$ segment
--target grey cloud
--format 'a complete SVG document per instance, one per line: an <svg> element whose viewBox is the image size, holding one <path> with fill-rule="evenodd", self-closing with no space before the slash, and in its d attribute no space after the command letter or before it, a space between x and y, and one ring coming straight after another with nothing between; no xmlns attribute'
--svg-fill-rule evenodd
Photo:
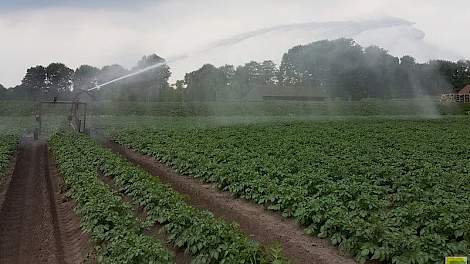
<svg viewBox="0 0 470 264"><path fill-rule="evenodd" d="M204 0L138 1L132 8L128 5L132 1L120 1L109 4L105 1L87 1L80 5L58 4L35 5L25 9L11 9L6 13L0 14L0 31L2 42L0 52L0 83L10 86L18 84L28 67L58 61L64 62L71 67L77 67L81 64L90 64L98 66L117 63L130 68L143 54L156 53L167 58L173 55L186 54L215 45L231 45L229 49L218 48L206 55L194 58L194 63L205 62L221 63L234 61L242 63L246 60L279 57L290 45L313 41L321 37L350 36L358 39L361 44L377 43L383 45L392 52L397 54L415 52L422 59L438 57L470 57L470 46L462 44L470 42L470 37L463 34L470 23L470 19L466 13L470 8L470 2L458 0L445 2L434 0L418 0L411 2L407 0L359 0L355 1L339 0L326 1L308 0L285 1L279 0ZM382 17L401 17L405 20L385 20L381 23L399 23L384 29L376 19ZM269 41L278 42L267 46L267 53L259 52L255 45L265 44ZM188 67L184 65L179 69L172 69L179 78ZM283 38L279 38L279 32L289 32ZM375 21L372 29L365 21ZM415 43L420 43L422 49L417 49ZM239 52L247 55L240 57ZM435 19L443 16L447 19ZM0 10L7 10L0 5Z"/></svg>

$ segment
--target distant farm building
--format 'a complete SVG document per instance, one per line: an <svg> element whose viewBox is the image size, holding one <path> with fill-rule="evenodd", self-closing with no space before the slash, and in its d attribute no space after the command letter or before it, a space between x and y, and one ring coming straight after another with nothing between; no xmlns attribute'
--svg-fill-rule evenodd
<svg viewBox="0 0 470 264"><path fill-rule="evenodd" d="M445 94L441 95L441 101L444 102L449 102L466 103L470 103L470 84L468 85L467 85L457 93Z"/></svg>

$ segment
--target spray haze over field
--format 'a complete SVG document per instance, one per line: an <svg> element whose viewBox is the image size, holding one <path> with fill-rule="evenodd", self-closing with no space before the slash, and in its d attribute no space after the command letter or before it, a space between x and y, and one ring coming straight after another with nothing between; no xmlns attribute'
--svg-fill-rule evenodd
<svg viewBox="0 0 470 264"><path fill-rule="evenodd" d="M349 21L314 22L289 24L265 28L239 34L211 43L198 50L188 53L186 58L169 64L174 70L174 79L181 79L185 73L194 70L205 63L209 63L221 66L227 64L240 65L252 60L257 61L272 60L276 63L280 63L282 54L290 48L294 46L305 44L324 39L353 38L360 44L364 46L376 45L388 50L391 54L397 56L412 55L419 61L423 62L430 59L445 58L452 60L459 59L458 55L429 44L425 40L425 33L415 27L413 23L402 19L390 17Z"/></svg>
<svg viewBox="0 0 470 264"><path fill-rule="evenodd" d="M152 263L367 264L441 264L449 256L470 256L470 146L470 69L469 0L291 0L81 0L0 0L0 263Z"/></svg>
<svg viewBox="0 0 470 264"><path fill-rule="evenodd" d="M416 1L411 5L405 1L376 1L364 0L357 2L338 0L328 2L299 0L295 1L217 1L213 0L199 1L180 0L176 1L136 1L132 2L112 1L17 1L10 3L0 2L0 30L7 41L3 42L0 56L9 66L2 66L0 73L0 83L10 87L18 84L28 65L46 65L54 61L60 61L75 68L83 64L102 66L117 63L129 68L144 54L157 53L166 58L204 47L210 43L267 29L275 29L237 43L234 48L223 48L183 63L181 70L174 68L173 79L181 78L185 72L196 69L203 63L223 64L228 63L237 65L248 60L269 59L280 61L282 53L294 45L303 44L325 38L352 37L365 46L375 44L390 50L393 55L411 54L421 61L435 58L452 59L470 57L468 46L459 44L465 41L459 31L464 32L468 21L464 11L469 9L469 2L456 0L451 6L438 1ZM383 27L383 20L396 20L394 27ZM442 14L453 14L451 19L436 19ZM368 30L360 30L363 24L372 24ZM401 21L389 17L400 17ZM450 27L456 30L443 30ZM261 50L260 46L270 47Z"/></svg>
<svg viewBox="0 0 470 264"><path fill-rule="evenodd" d="M453 10L455 19L442 22L457 29L466 18L454 6L441 4L436 1L417 1L411 6L401 2L383 1L379 3L367 0L354 3L338 0L327 3L300 0L291 2L261 0L248 3L244 1L228 1L223 4L213 0L195 2L181 0L177 1L138 1L131 5L125 1L101 2L44 1L40 4L30 1L20 1L16 5L0 4L2 15L0 26L12 40L15 46L1 50L10 65L0 72L0 78L18 71L15 65L31 65L19 86L9 90L5 98L50 99L54 97L70 98L74 91L85 90L96 101L199 102L214 115L224 108L207 102L232 101L261 101L269 97L310 101L329 101L324 107L329 114L344 113L344 101L403 99L412 99L417 115L438 116L439 110L433 101L441 94L462 89L466 78L454 79L467 65L459 65L457 61L469 53L463 45L449 45L435 35L448 34L449 38L457 39L455 31L444 32L432 17L437 10ZM239 113L263 114L240 104ZM40 63L46 65L50 60L62 62L43 66L32 66ZM452 60L448 66L445 61L428 61L433 59ZM462 1L459 10L467 5ZM374 109L366 114L379 113Z"/></svg>

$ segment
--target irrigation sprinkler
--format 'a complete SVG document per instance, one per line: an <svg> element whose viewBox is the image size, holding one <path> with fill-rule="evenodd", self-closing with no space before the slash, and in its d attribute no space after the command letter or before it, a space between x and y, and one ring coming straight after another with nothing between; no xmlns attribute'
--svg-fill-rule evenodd
<svg viewBox="0 0 470 264"><path fill-rule="evenodd" d="M79 89L75 96L74 101L57 101L57 98L55 96L53 101L42 101L37 104L36 110L36 114L35 118L38 125L34 132L34 139L37 140L41 136L43 123L42 125L43 114L42 105L71 105L71 112L68 117L68 121L72 129L80 133L86 132L87 104L83 102L80 102L79 98L81 94L85 93L93 98L92 91L97 91L104 86L106 86L115 82L126 79L133 76L137 75L159 67L164 65L168 62L163 61L123 76L114 79L102 84L96 84L94 87L87 90ZM83 106L84 111L83 115L83 119L80 119L80 106ZM185 56L181 56L171 59L174 61L185 58Z"/></svg>
<svg viewBox="0 0 470 264"><path fill-rule="evenodd" d="M34 139L37 140L41 136L43 123L42 121L43 117L43 105L71 105L71 110L68 116L68 121L72 129L80 133L84 133L86 130L87 105L87 104L78 100L70 101L60 101L54 100L52 101L42 101L38 103L36 109L37 113L35 118L38 125L34 134ZM81 105L84 112L81 115Z"/></svg>

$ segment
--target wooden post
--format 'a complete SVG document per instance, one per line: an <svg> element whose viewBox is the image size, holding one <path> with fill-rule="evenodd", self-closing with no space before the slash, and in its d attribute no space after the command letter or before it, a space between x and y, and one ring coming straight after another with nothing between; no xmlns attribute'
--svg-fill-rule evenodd
<svg viewBox="0 0 470 264"><path fill-rule="evenodd" d="M74 102L73 104L74 110L73 117L74 115L73 120L74 118L75 127L78 132L80 132L80 120L78 114L78 106L79 108L78 102Z"/></svg>
<svg viewBox="0 0 470 264"><path fill-rule="evenodd" d="M42 131L42 105L40 102L38 105L38 120L39 124L38 133L38 138L41 135Z"/></svg>
<svg viewBox="0 0 470 264"><path fill-rule="evenodd" d="M87 109L87 105L88 104L84 103L84 110L83 125L83 132L87 131L86 130L86 125Z"/></svg>

